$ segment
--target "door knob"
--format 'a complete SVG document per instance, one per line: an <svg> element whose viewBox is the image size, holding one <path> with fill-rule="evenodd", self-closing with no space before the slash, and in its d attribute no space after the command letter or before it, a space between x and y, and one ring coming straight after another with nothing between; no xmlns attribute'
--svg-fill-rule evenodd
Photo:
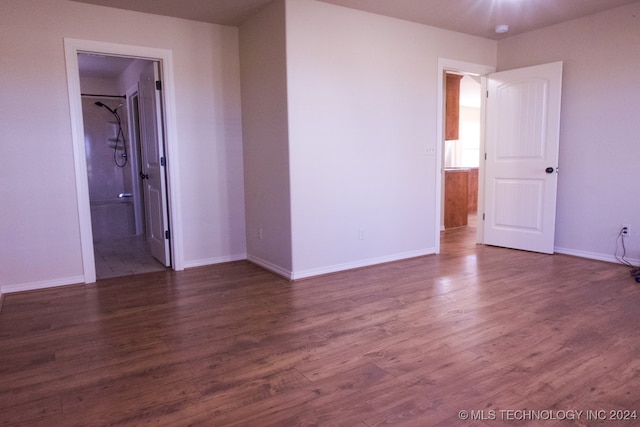
<svg viewBox="0 0 640 427"><path fill-rule="evenodd" d="M546 173L549 174L553 173L554 172L554 168L552 167L547 167L545 170Z"/></svg>
<svg viewBox="0 0 640 427"><path fill-rule="evenodd" d="M145 179L149 179L149 175L147 174L142 173L144 172L140 172L140 178L144 180Z"/></svg>

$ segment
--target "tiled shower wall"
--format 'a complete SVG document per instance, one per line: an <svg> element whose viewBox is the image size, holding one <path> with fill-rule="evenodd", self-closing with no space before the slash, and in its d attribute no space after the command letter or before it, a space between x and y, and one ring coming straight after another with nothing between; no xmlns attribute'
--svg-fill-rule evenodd
<svg viewBox="0 0 640 427"><path fill-rule="evenodd" d="M132 193L132 179L130 165L121 168L116 165L114 159L113 139L117 136L118 128L114 115L104 108L97 106L95 102L100 101L112 109L116 109L121 118L124 135L127 137L127 113L124 99L117 99L90 97L85 96L82 100L88 180L94 240L109 237L131 235L135 234L135 220L132 199L117 197L122 193ZM123 160L122 150L117 150L116 155L120 164Z"/></svg>

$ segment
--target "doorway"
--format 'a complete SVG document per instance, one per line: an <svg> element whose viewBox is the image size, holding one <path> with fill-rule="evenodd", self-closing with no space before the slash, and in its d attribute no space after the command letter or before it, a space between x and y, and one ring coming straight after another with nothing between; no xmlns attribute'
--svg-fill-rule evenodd
<svg viewBox="0 0 640 427"><path fill-rule="evenodd" d="M449 230L449 238L457 229L476 234L476 241L481 241L482 227L477 225L482 219L478 217L477 212L483 212L483 167L480 157L484 150L483 128L485 99L482 95L485 89L485 83L482 76L495 71L495 67L440 58L439 63L438 108L438 142L436 160L439 171L436 181L438 195L436 199L437 207L436 236L440 236L436 241L436 253L440 253L440 245L444 230ZM447 131L447 116L446 112L447 100L447 76L452 76L458 85L458 91L455 95L455 122L457 129L453 134Z"/></svg>
<svg viewBox="0 0 640 427"><path fill-rule="evenodd" d="M481 114L481 82L480 77L469 74L449 72L445 72L445 96L444 167L444 192L443 229L448 230L460 227L470 227L475 228L477 223L478 173L480 158Z"/></svg>
<svg viewBox="0 0 640 427"><path fill-rule="evenodd" d="M165 270L164 259L156 260L151 250L149 235L150 210L148 197L144 197L142 181L142 148L145 144L157 144L156 139L144 140L143 136L150 133L141 126L160 127L153 116L154 122L140 120L139 88L145 75L152 75L156 65L154 61L134 58L86 53L78 53L86 157L96 278L100 279ZM166 200L166 193L161 196Z"/></svg>
<svg viewBox="0 0 640 427"><path fill-rule="evenodd" d="M154 181L161 178L162 197L154 199L163 201L163 236L166 240L165 244L167 265L176 270L184 270L184 265L181 216L180 211L181 198L180 193L177 146L171 142L177 140L174 85L173 80L173 63L172 54L169 50L66 38L64 40L74 157L83 270L85 283L92 283L96 281L96 258L94 250L89 190L87 157L86 153L79 65L77 55L86 53L122 59L152 61L155 73L162 76L162 83L155 85L158 89L153 98L157 101L159 124L156 129L162 138L162 145L158 144L157 151L163 153L162 158L157 158L157 163L161 164L162 174L155 174ZM135 97L129 97L127 92L127 118L134 109L128 103ZM109 109L114 109L112 104ZM135 153L134 149L129 154Z"/></svg>
<svg viewBox="0 0 640 427"><path fill-rule="evenodd" d="M442 163L441 173L437 175L437 202L442 203L444 163L443 147L444 137L444 77L448 71L481 75L481 122L482 126L480 147L481 159L478 178L478 210L481 214L476 229L477 242L510 248L546 253L554 253L555 214L562 74L562 62L551 63L504 71L497 73L490 67L477 66L446 60L439 60L439 70L442 75L438 95L438 117L442 125L439 129L437 152ZM439 238L436 242L436 254L441 250ZM441 204L436 214L442 214ZM440 230L440 221L436 224Z"/></svg>

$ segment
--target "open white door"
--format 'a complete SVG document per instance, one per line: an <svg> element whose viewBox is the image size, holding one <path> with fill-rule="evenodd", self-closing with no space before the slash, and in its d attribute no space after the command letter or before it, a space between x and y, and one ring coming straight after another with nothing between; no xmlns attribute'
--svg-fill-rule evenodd
<svg viewBox="0 0 640 427"><path fill-rule="evenodd" d="M488 93L486 116L485 214L484 227L484 244L545 253L554 253L554 246L558 156L562 74L562 62L548 64L490 74L487 81Z"/></svg>
<svg viewBox="0 0 640 427"><path fill-rule="evenodd" d="M146 210L146 223L147 237L152 254L155 258L166 266L170 266L170 256L166 188L164 141L164 135L161 106L161 93L155 82L160 82L158 64L154 62L153 73L148 73L140 80L138 89L139 99L141 151L142 162L141 173Z"/></svg>

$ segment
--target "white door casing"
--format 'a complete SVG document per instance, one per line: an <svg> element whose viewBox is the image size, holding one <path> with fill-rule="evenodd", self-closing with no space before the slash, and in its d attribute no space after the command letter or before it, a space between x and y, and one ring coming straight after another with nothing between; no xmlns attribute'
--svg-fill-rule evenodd
<svg viewBox="0 0 640 427"><path fill-rule="evenodd" d="M142 169L141 174L146 211L146 230L151 252L155 258L166 266L170 266L170 253L168 229L164 143L164 134L161 107L161 101L159 91L156 87L156 81L160 81L158 64L154 62L154 75L145 76L138 84L140 122Z"/></svg>
<svg viewBox="0 0 640 427"><path fill-rule="evenodd" d="M170 143L177 140L177 123L175 107L175 94L173 56L171 50L149 47L128 45L70 38L64 38L65 57L74 163L82 259L83 278L85 283L94 283L96 279L95 263L92 234L86 160L84 141L84 129L82 117L81 94L78 58L78 53L94 53L119 56L126 56L159 61L162 65L164 108L164 113L167 141L170 141L165 148L174 166L168 169L170 198L169 202L172 237L171 243L172 251L171 258L172 268L179 271L184 269L184 247L182 233L182 223L179 160L179 151L176 143Z"/></svg>
<svg viewBox="0 0 640 427"><path fill-rule="evenodd" d="M488 76L488 94L486 116L486 139L484 244L551 254L554 252L555 223L562 75L562 62L553 63L494 73Z"/></svg>

